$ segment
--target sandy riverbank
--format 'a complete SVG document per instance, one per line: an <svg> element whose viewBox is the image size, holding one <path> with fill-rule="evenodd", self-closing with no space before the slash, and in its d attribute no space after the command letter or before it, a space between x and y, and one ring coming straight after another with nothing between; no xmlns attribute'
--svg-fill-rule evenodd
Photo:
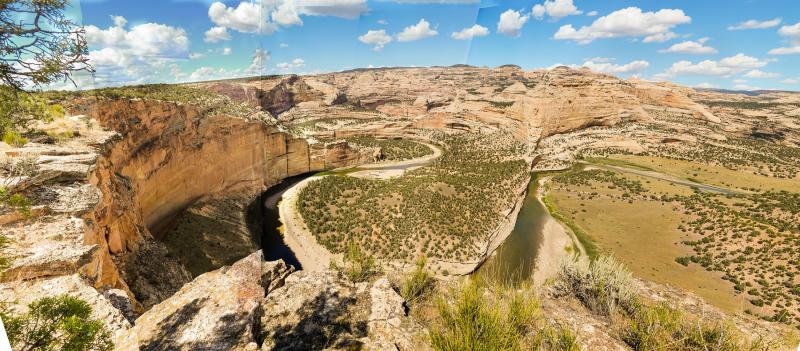
<svg viewBox="0 0 800 351"><path fill-rule="evenodd" d="M537 255L535 267L533 275L534 284L541 286L549 279L555 277L562 260L566 259L571 254L568 250L573 244L573 240L565 228L554 218L548 214L547 219L542 228L542 242ZM547 180L546 177L538 180L539 184L536 198L542 205L547 210L542 198L544 195L544 184Z"/></svg>
<svg viewBox="0 0 800 351"><path fill-rule="evenodd" d="M297 203L300 191L311 182L325 176L315 176L305 179L289 189L284 193L279 204L279 210L280 220L283 225L283 231L284 241L294 254L302 266L302 270L313 271L318 271L327 270L330 264L331 258L335 256L317 242L313 234L307 229L301 216L297 210Z"/></svg>

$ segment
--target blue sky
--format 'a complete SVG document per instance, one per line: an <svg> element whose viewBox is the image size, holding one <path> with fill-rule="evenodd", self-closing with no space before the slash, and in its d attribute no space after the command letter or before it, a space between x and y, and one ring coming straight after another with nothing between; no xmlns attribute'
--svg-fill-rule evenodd
<svg viewBox="0 0 800 351"><path fill-rule="evenodd" d="M266 74L330 72L360 67L402 66L423 66L464 64L492 67L512 63L529 70L560 65L582 66L623 77L637 76L643 79L672 81L683 85L735 89L777 89L800 90L800 0L629 1L549 0L524 1L476 0L241 0L215 1L199 0L73 0L71 13L87 27L91 59L98 71L95 77L78 79L81 88L140 83L192 81Z"/></svg>

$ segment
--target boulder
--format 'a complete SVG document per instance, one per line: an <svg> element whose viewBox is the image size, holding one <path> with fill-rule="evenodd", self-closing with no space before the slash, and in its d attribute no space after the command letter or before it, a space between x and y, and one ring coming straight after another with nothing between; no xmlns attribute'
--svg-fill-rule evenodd
<svg viewBox="0 0 800 351"><path fill-rule="evenodd" d="M248 350L257 349L259 316L265 293L262 271L262 252L258 251L229 266L204 274L184 286L174 295L155 306L137 319L134 326L116 344L118 350Z"/></svg>

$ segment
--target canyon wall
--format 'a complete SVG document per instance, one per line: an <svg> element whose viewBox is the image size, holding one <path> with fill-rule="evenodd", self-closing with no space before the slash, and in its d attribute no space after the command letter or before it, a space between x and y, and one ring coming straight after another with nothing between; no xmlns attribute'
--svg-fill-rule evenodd
<svg viewBox="0 0 800 351"><path fill-rule="evenodd" d="M89 215L89 226L86 238L87 244L98 244L105 255L98 260L94 274L97 286L109 286L130 289L138 299L150 305L168 296L193 278L156 238L163 240L173 219L193 204L203 200L232 198L236 202L249 203L270 186L289 176L350 165L365 161L345 143L310 145L304 140L295 138L269 123L222 115L212 115L193 106L147 100L97 100L91 114L105 129L121 131L118 138L100 158L90 181L101 190L102 200ZM248 230L243 216L232 216L242 220L230 225ZM245 212L246 204L238 208Z"/></svg>

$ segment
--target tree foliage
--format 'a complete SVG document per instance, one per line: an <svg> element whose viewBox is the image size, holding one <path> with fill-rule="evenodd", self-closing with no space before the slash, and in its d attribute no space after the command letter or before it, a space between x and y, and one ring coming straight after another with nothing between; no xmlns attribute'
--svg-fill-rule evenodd
<svg viewBox="0 0 800 351"><path fill-rule="evenodd" d="M94 71L88 63L85 30L64 15L68 0L0 0L0 136L4 135L8 130L28 127L33 120L46 120L63 115L63 110L58 106L50 106L47 101L33 94L27 93L22 89L44 85L60 81L72 81L72 73L76 71Z"/></svg>
<svg viewBox="0 0 800 351"><path fill-rule="evenodd" d="M30 350L62 350L67 351L90 350L111 350L113 346L109 332L100 321L91 319L92 308L87 302L68 295L62 295L57 297L48 297L37 300L28 305L29 311L20 315L12 315L5 312L0 313L5 325L9 340L15 350L25 351Z"/></svg>
<svg viewBox="0 0 800 351"><path fill-rule="evenodd" d="M91 71L86 55L88 51L85 36L85 30L63 14L69 0L0 0L0 83L18 90L30 84L35 86L47 84L60 80L71 80L71 71Z"/></svg>

